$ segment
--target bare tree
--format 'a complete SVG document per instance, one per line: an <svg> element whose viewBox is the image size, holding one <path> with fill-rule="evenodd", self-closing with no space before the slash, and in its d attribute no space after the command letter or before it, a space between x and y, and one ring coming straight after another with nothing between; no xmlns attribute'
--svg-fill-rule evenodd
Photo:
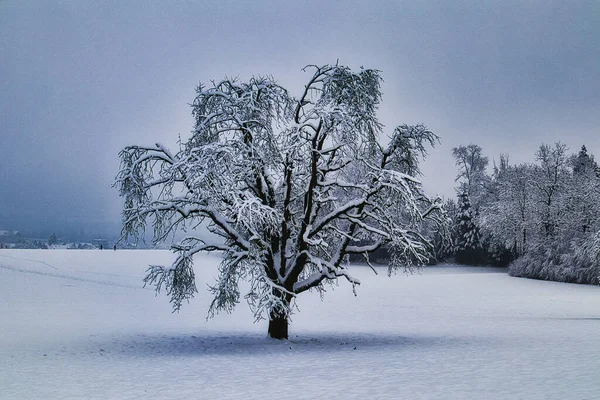
<svg viewBox="0 0 600 400"><path fill-rule="evenodd" d="M255 77L244 83L227 79L209 87L199 86L192 106L196 124L191 136L175 153L160 144L153 146L130 146L120 152L121 166L115 185L125 198L123 236L136 235L144 231L148 220L153 224L155 242L165 241L176 230L192 232L203 223L219 240L210 242L196 234L190 234L171 247L177 256L172 266L150 266L145 282L166 290L176 311L197 292L192 258L199 252L223 252L217 280L210 288L214 296L208 315L224 310L230 312L240 298L239 280L249 280L250 290L244 295L257 319L269 318L269 335L275 338L288 338L288 320L297 295L312 289L323 293L325 284L344 278L355 288L361 282L350 274L348 255L361 254L369 263L369 254L385 246L390 248L389 274L399 268L411 269L426 262L433 248L421 226L428 220L445 224L440 200L425 196L418 178L420 158L425 157L427 146L434 145L438 137L422 125L396 127L385 147L377 141L382 128L375 115L381 98L379 70L363 69L356 73L345 66L308 67L313 73L299 98L292 97L270 77Z"/></svg>

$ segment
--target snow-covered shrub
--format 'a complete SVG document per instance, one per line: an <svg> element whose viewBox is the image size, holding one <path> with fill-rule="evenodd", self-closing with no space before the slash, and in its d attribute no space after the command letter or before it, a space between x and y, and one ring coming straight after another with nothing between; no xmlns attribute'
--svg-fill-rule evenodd
<svg viewBox="0 0 600 400"><path fill-rule="evenodd" d="M509 274L513 276L572 283L593 284L599 284L600 266L598 256L597 238L592 238L576 238L569 241L559 239L546 241L530 247L524 255L509 265Z"/></svg>

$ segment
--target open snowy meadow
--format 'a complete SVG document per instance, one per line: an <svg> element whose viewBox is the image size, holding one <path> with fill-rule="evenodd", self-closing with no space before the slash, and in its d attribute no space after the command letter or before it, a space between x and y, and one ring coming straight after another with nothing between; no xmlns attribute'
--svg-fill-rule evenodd
<svg viewBox="0 0 600 400"><path fill-rule="evenodd" d="M166 251L0 250L0 399L133 399L146 398L237 399L393 398L398 399L600 399L600 291L599 287L530 280L510 277L503 270L445 265L427 268L420 275L387 277L383 268L377 277L369 268L357 266L352 271L362 282L356 298L347 283L328 291L322 303L317 293L306 293L298 298L299 311L294 315L290 330L290 342L267 339L267 322L253 323L253 316L244 302L231 314L224 314L206 322L206 313L211 299L204 286L212 282L219 259L216 255L197 257L195 267L200 293L177 314L173 314L166 295L156 297L152 288L141 288L147 264L169 264L174 256Z"/></svg>

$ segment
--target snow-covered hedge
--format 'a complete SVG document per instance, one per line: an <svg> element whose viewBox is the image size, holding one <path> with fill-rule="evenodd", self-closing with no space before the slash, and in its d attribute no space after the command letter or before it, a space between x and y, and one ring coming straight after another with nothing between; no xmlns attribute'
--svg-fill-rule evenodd
<svg viewBox="0 0 600 400"><path fill-rule="evenodd" d="M600 235L596 234L593 238L566 240L554 240L531 246L524 255L509 265L509 274L513 276L573 283L598 284L600 275L600 264L598 255Z"/></svg>

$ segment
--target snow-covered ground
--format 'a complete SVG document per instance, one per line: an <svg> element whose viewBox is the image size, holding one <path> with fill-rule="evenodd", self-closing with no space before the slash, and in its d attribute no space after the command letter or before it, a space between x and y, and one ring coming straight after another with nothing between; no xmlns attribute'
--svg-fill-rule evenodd
<svg viewBox="0 0 600 400"><path fill-rule="evenodd" d="M317 398L404 399L600 399L600 288L594 287L511 278L501 270L448 266L430 267L420 275L375 276L368 268L357 267L353 270L363 283L356 298L345 283L327 293L323 303L315 292L299 297L300 312L293 317L290 342L266 339L266 322L254 324L252 316L244 303L232 314L205 321L209 298L203 282L211 283L218 257L208 255L197 259L196 266L200 294L178 314L171 314L168 299L140 286L147 264L169 264L173 255L164 251L0 250L0 399L159 399L178 398L201 399L313 399Z"/></svg>

